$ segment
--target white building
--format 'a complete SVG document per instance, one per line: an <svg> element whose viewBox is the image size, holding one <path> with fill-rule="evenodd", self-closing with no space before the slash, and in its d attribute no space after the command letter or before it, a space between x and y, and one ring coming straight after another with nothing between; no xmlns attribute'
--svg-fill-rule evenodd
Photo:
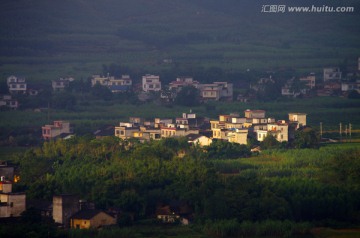
<svg viewBox="0 0 360 238"><path fill-rule="evenodd" d="M204 100L214 100L219 101L217 100L223 99L232 100L233 94L233 84L225 82L215 82L211 84L199 84L198 87L200 91L201 98Z"/></svg>
<svg viewBox="0 0 360 238"><path fill-rule="evenodd" d="M334 81L338 81L342 79L342 73L339 68L324 68L323 70L323 74L324 82L331 80Z"/></svg>
<svg viewBox="0 0 360 238"><path fill-rule="evenodd" d="M11 95L0 95L0 107L7 107L11 109L17 109L19 105L17 100L14 99L13 100Z"/></svg>
<svg viewBox="0 0 360 238"><path fill-rule="evenodd" d="M12 94L25 94L27 90L27 86L25 78L23 78L17 77L12 75L7 78L7 83L9 91Z"/></svg>
<svg viewBox="0 0 360 238"><path fill-rule="evenodd" d="M144 92L159 91L161 90L161 83L160 78L159 76L147 74L148 75L143 76L142 79L142 89Z"/></svg>
<svg viewBox="0 0 360 238"><path fill-rule="evenodd" d="M132 86L132 80L129 75L122 75L121 78L116 78L113 76L108 76L106 77L98 75L93 75L91 81L92 87L93 87L97 84L107 87L111 90L112 93L125 92L129 90Z"/></svg>

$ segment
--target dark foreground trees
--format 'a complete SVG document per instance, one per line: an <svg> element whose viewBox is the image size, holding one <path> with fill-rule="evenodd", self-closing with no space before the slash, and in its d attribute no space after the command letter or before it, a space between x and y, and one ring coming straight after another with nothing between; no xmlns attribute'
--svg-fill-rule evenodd
<svg viewBox="0 0 360 238"><path fill-rule="evenodd" d="M351 151L340 150L334 155L323 150L315 154L309 149L296 153L303 156L290 157L292 153L261 155L265 159L267 155L271 159L251 165L239 163L235 158L248 156L248 148L219 141L206 148L187 145L185 138L138 143L134 141L122 141L112 137L101 140L97 140L87 137L76 137L68 141L45 142L42 147L28 151L18 159L21 172L21 182L15 187L25 189L29 198L41 198L50 200L54 194L65 193L75 193L88 200L94 202L100 208L117 207L126 214L133 214L135 220L152 217L158 204L167 204L173 201L181 201L187 203L191 209L195 222L203 223L209 221L234 219L241 224L246 220L254 223L269 220L288 220L296 222L313 222L325 225L324 221L358 222L360 211L360 203L357 199L360 195L359 176L357 172L359 148ZM232 168L227 172L218 168L226 165Z"/></svg>

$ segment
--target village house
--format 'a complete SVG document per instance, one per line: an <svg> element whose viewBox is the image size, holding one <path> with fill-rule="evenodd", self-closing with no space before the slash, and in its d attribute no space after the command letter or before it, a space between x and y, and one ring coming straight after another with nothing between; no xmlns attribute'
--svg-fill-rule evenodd
<svg viewBox="0 0 360 238"><path fill-rule="evenodd" d="M359 93L360 93L360 80L355 81L357 82L342 82L341 85L341 91L343 92L347 92L355 90L356 91Z"/></svg>
<svg viewBox="0 0 360 238"><path fill-rule="evenodd" d="M217 101L221 100L225 100L232 101L233 97L233 84L225 82L214 82L211 84L200 84L199 83L198 88L200 91L200 95L202 100L204 101L213 100Z"/></svg>
<svg viewBox="0 0 360 238"><path fill-rule="evenodd" d="M52 210L53 218L54 222L59 224L66 228L70 227L70 218L73 214L77 213L80 209L78 196L70 194L60 194L62 195L57 195L53 196L53 212Z"/></svg>
<svg viewBox="0 0 360 238"><path fill-rule="evenodd" d="M201 147L205 146L209 146L212 142L213 140L210 138L204 135L198 134L189 134L185 137L187 137L188 141L189 144L198 145Z"/></svg>
<svg viewBox="0 0 360 238"><path fill-rule="evenodd" d="M295 97L293 98L300 96L301 94L305 95L307 92L307 86L304 85L304 87L299 89L296 92L293 87L293 86L295 78L293 78L289 80L285 83L286 84L282 86L281 91L281 95L284 96L291 97ZM306 79L308 78L302 78L306 80Z"/></svg>
<svg viewBox="0 0 360 238"><path fill-rule="evenodd" d="M339 68L335 68L337 67L333 68L324 68L323 71L323 76L324 82L331 81L340 81L342 78L342 73Z"/></svg>
<svg viewBox="0 0 360 238"><path fill-rule="evenodd" d="M121 78L117 78L113 76L107 76L93 75L91 80L91 84L93 88L96 84L98 84L102 86L108 87L111 92L114 93L120 93L125 92L131 89L132 85L132 80L129 75L122 75Z"/></svg>
<svg viewBox="0 0 360 238"><path fill-rule="evenodd" d="M14 99L13 100L11 95L0 95L0 108L3 107L9 108L15 110L17 109L19 105L17 100Z"/></svg>
<svg viewBox="0 0 360 238"><path fill-rule="evenodd" d="M22 213L26 210L26 193L12 193L12 187L14 180L13 181L14 175L14 168L3 163L0 166L0 218L16 217L20 217Z"/></svg>
<svg viewBox="0 0 360 238"><path fill-rule="evenodd" d="M173 201L169 203L171 204L163 205L158 205L155 212L156 218L163 223L173 224L175 223L179 223L183 225L189 225L191 220L192 220L192 215L193 211L189 205L187 203L178 201Z"/></svg>
<svg viewBox="0 0 360 238"><path fill-rule="evenodd" d="M27 84L25 78L19 77L12 75L7 78L7 83L9 91L12 94L26 94L27 90Z"/></svg>
<svg viewBox="0 0 360 238"><path fill-rule="evenodd" d="M62 137L71 135L73 132L72 127L71 127L69 122L67 121L54 121L54 124L52 125L46 125L42 127L42 138L46 140L55 139L61 136Z"/></svg>
<svg viewBox="0 0 360 238"><path fill-rule="evenodd" d="M243 144L245 145L247 144L248 134L248 129L236 129L232 130L227 134L228 140L231 143Z"/></svg>
<svg viewBox="0 0 360 238"><path fill-rule="evenodd" d="M191 77L178 77L176 80L169 83L169 90L171 91L173 90L177 92L181 91L182 88L188 86L192 86L196 88L198 88L200 84L198 81L193 80L193 78Z"/></svg>
<svg viewBox="0 0 360 238"><path fill-rule="evenodd" d="M65 228L87 229L94 228L100 228L104 226L107 226L116 224L116 218L104 211L95 209L95 205L84 200L80 200L78 196L73 194L63 194L59 195L54 195L52 205L52 216L55 223Z"/></svg>
<svg viewBox="0 0 360 238"><path fill-rule="evenodd" d="M106 226L115 225L116 223L116 218L115 218L109 214L101 210L93 210L90 209L86 210L82 210L76 213L70 217L70 226L71 228L80 229L100 228Z"/></svg>
<svg viewBox="0 0 360 238"><path fill-rule="evenodd" d="M267 78L261 78L255 83L250 85L250 89L251 89L257 92L260 92L265 90L266 85L270 84L274 84L275 83L274 78L273 80L271 76Z"/></svg>
<svg viewBox="0 0 360 238"><path fill-rule="evenodd" d="M147 75L142 76L142 90L145 92L156 92L161 90L161 84L160 77L155 75L145 74Z"/></svg>
<svg viewBox="0 0 360 238"><path fill-rule="evenodd" d="M276 123L269 123L267 126L267 131L271 133L279 142L287 142L289 138L288 135L288 125L285 120L281 120Z"/></svg>
<svg viewBox="0 0 360 238"><path fill-rule="evenodd" d="M294 123L295 123L299 126L298 127L306 126L306 120L307 114L303 113L290 113L288 114L289 118L289 122Z"/></svg>
<svg viewBox="0 0 360 238"><path fill-rule="evenodd" d="M128 123L120 122L119 126L115 127L115 136L121 139L125 140L127 139L134 138L134 133L138 133L140 130L141 129L137 126L133 126L133 124L132 123Z"/></svg>
<svg viewBox="0 0 360 238"><path fill-rule="evenodd" d="M74 79L70 77L66 77L68 78L60 78L56 80L52 80L52 87L53 91L62 91L68 87L69 87L71 81L72 82Z"/></svg>
<svg viewBox="0 0 360 238"><path fill-rule="evenodd" d="M314 89L316 85L316 78L315 73L310 73L308 76L304 77L300 77L299 79L300 81L305 83L305 86L309 89Z"/></svg>
<svg viewBox="0 0 360 238"><path fill-rule="evenodd" d="M199 134L199 130L198 129L182 128L181 126L177 126L174 124L168 124L167 126L161 127L161 137L164 138L175 137L179 137L186 136L190 134Z"/></svg>
<svg viewBox="0 0 360 238"><path fill-rule="evenodd" d="M264 110L252 110L248 109L244 111L245 117L245 118L249 118L253 119L255 118L260 119L265 118L265 115L266 111Z"/></svg>

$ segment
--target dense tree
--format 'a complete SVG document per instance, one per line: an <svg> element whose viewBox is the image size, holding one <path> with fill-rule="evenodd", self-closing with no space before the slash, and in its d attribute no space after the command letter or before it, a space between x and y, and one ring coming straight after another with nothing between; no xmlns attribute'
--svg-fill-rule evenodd
<svg viewBox="0 0 360 238"><path fill-rule="evenodd" d="M319 145L320 140L319 136L315 130L310 127L303 127L296 131L295 134L294 147L297 148L317 148Z"/></svg>
<svg viewBox="0 0 360 238"><path fill-rule="evenodd" d="M52 100L51 106L54 108L59 109L65 109L69 110L73 109L77 102L77 101L76 97L72 94L68 92L58 92L53 95Z"/></svg>
<svg viewBox="0 0 360 238"><path fill-rule="evenodd" d="M176 97L175 102L178 105L186 106L188 107L195 106L199 105L199 90L192 86L185 86L187 87L183 87Z"/></svg>
<svg viewBox="0 0 360 238"><path fill-rule="evenodd" d="M207 152L207 157L211 159L234 159L242 157L246 157L250 156L251 153L249 148L245 145L241 145L236 143L231 143L226 141L220 140L214 140L211 144L210 146L205 147L205 148Z"/></svg>
<svg viewBox="0 0 360 238"><path fill-rule="evenodd" d="M273 135L269 133L260 144L261 148L264 149L272 149L279 148L281 143L278 141L276 139Z"/></svg>
<svg viewBox="0 0 360 238"><path fill-rule="evenodd" d="M360 94L357 92L359 91L353 90L349 92L348 97L350 99L359 99L360 98Z"/></svg>
<svg viewBox="0 0 360 238"><path fill-rule="evenodd" d="M235 159L251 154L246 146L215 140L211 146L203 148L188 145L185 138L172 138L144 143L124 141L114 137L99 140L89 137L75 137L69 140L45 142L41 148L30 150L17 158L21 173L21 181L15 185L16 191L26 188L29 198L43 198L51 200L52 194L67 193L75 193L88 200L94 201L99 208L115 207L119 208L130 217L137 219L152 216L159 203L165 204L174 201L185 201L194 212L196 221L201 222L206 220L231 219L256 222L267 220L321 221L328 218L343 221L355 221L360 208L358 198L360 194L358 160L360 150L331 150L327 148L316 150L293 150L289 152L270 151L261 153L258 158ZM219 169L218 166L226 167L230 169ZM230 158L234 160L217 160ZM314 174L314 170L322 173Z"/></svg>
<svg viewBox="0 0 360 238"><path fill-rule="evenodd" d="M108 101L112 99L113 97L113 95L109 88L106 87L99 84L97 84L93 86L91 90L91 94L99 99L104 99L102 100Z"/></svg>

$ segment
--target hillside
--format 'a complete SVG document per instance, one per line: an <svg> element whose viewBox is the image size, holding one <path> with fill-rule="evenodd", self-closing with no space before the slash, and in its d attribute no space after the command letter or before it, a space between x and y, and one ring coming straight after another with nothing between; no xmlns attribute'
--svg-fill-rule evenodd
<svg viewBox="0 0 360 238"><path fill-rule="evenodd" d="M0 2L0 76L5 77L10 74L19 73L35 79L47 79L51 77L59 77L65 74L86 77L101 70L102 64L114 63L128 66L135 70L160 71L173 65L162 64L164 59L171 59L174 65L186 67L209 67L214 66L229 70L242 71L246 69L271 70L282 68L292 68L303 72L318 71L324 66L341 64L346 60L353 68L360 53L359 31L360 27L359 14L360 4L351 0L330 2L334 6L351 6L355 8L355 13L261 13L262 6L269 3L265 1L241 1L229 0L221 2L213 0L175 0L171 1L161 0L137 0L131 1L103 0L79 0L51 1L15 0ZM285 4L289 6L311 6L314 1L295 1L291 0L271 4ZM317 1L316 5L331 4L327 1Z"/></svg>

